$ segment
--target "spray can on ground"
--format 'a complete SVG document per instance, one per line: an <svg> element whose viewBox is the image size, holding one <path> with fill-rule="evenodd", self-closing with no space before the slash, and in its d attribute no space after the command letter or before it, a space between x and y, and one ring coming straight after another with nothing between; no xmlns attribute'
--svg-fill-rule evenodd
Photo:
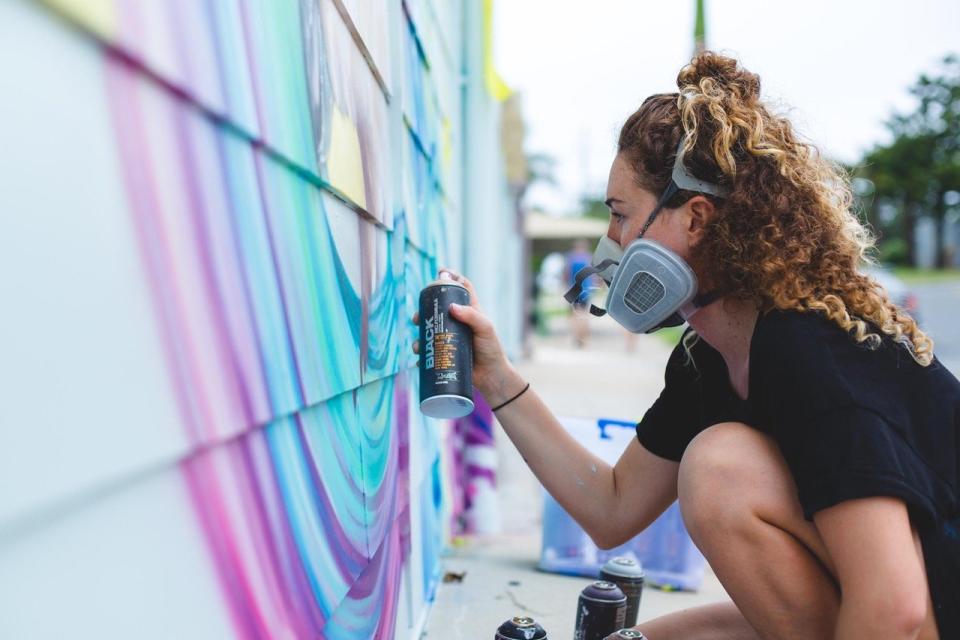
<svg viewBox="0 0 960 640"><path fill-rule="evenodd" d="M518 616L506 621L497 630L493 640L548 640L547 632L532 618L528 616Z"/></svg>
<svg viewBox="0 0 960 640"><path fill-rule="evenodd" d="M438 418L458 418L469 414L474 410L472 376L472 330L466 325L454 319L449 313L449 304L454 303L466 306L470 304L470 296L466 288L454 281L448 272L442 272L439 279L430 283L421 291L419 301L420 333L420 410L426 415Z"/></svg>
<svg viewBox="0 0 960 640"><path fill-rule="evenodd" d="M606 581L596 581L588 586L581 592L578 602L574 636L574 640L602 640L610 634L624 627L624 622L626 610L626 597L616 584Z"/></svg>
<svg viewBox="0 0 960 640"><path fill-rule="evenodd" d="M615 583L623 592L627 599L627 606L624 627L632 627L636 625L643 587L645 582L645 574L640 564L631 558L627 557L615 557L604 564L599 573L599 579Z"/></svg>
<svg viewBox="0 0 960 640"><path fill-rule="evenodd" d="M640 632L629 628L622 629L606 637L604 640L646 640L645 636Z"/></svg>

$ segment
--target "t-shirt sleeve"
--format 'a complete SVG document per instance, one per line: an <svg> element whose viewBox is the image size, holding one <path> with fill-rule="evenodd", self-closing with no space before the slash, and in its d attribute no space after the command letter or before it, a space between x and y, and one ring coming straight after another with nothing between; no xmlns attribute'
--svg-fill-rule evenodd
<svg viewBox="0 0 960 640"><path fill-rule="evenodd" d="M646 449L660 457L679 462L687 445L697 433L699 424L697 408L700 403L701 387L696 369L687 362L687 356L682 339L671 354L665 369L665 385L659 396L637 425L636 430L639 441Z"/></svg>
<svg viewBox="0 0 960 640"><path fill-rule="evenodd" d="M817 512L847 500L878 496L900 497L914 512L933 514L937 511L930 497L936 494L937 490L929 469L917 453L913 451L893 426L871 409L852 404L831 410L810 414L783 415L773 433L797 484L799 501L808 520Z"/></svg>
<svg viewBox="0 0 960 640"><path fill-rule="evenodd" d="M852 341L842 330L822 325L827 321L808 318L794 321L765 336L764 341L754 353L762 353L750 367L758 366L759 388L769 421L768 430L777 442L797 485L799 499L806 518L811 520L816 512L847 500L878 496L890 496L902 499L913 513L936 514L936 497L944 492L944 485L905 436L912 426L891 420L882 410L883 404L876 401L877 379L889 374L883 370L885 360Z"/></svg>

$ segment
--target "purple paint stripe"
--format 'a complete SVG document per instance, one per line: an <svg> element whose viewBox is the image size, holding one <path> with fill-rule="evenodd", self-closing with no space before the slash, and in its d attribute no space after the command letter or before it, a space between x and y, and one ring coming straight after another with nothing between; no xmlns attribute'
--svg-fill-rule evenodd
<svg viewBox="0 0 960 640"><path fill-rule="evenodd" d="M228 338L230 334L224 311L224 302L217 286L210 254L206 248L210 246L210 237L201 221L208 217L197 179L200 173L195 156L192 152L186 124L186 114L177 111L174 121L181 152L181 160L187 169L183 172L190 209L193 214L189 216L194 232L195 244L194 249L201 265L200 279L214 325L212 332L217 343L217 354L221 360L225 360L223 368L226 372L224 386L229 396L242 408L243 420L242 430L246 430L254 423L252 406L249 395L244 392L238 357Z"/></svg>
<svg viewBox="0 0 960 640"><path fill-rule="evenodd" d="M381 607L380 615L374 636L375 640L391 640L394 636L399 597L399 585L402 567L399 529L395 526L388 537L388 544L383 545L384 570L379 577L378 583L382 586L382 591L376 601Z"/></svg>
<svg viewBox="0 0 960 640"><path fill-rule="evenodd" d="M405 373L400 373L395 377L394 390L394 426L397 436L398 475L397 480L399 491L401 509L406 509L410 499L410 436L409 413L409 390Z"/></svg>
<svg viewBox="0 0 960 640"><path fill-rule="evenodd" d="M244 311L248 318L255 318L256 314L252 301L253 297L252 285L245 269L239 267L240 256L238 248L241 244L238 231L236 225L230 224L229 226L233 243L234 255L238 263L238 274L244 288ZM265 355L257 337L255 329L251 328L256 349L256 357L259 363L258 379L262 384L260 390L264 399L264 412L269 413L272 409L270 405L270 395L267 389ZM222 141L218 140L217 148L221 166L226 166L226 151ZM235 196L230 188L226 173L224 173L227 199L233 205L232 209L238 205L234 200ZM254 408L253 421L256 422L257 416Z"/></svg>
<svg viewBox="0 0 960 640"><path fill-rule="evenodd" d="M192 102L208 106L203 102L201 91L199 87L201 83L210 80L203 77L195 60L204 56L192 51L185 41L179 39L176 51L179 64L184 71L184 79L186 83L184 90ZM221 116L226 118L229 113L229 107L223 84L223 73L220 62L219 42L215 42L208 51L211 58L215 60L215 65L217 72L214 76L216 98L223 109ZM216 40L216 29L213 24L212 8L206 3L202 3L198 11L202 14L205 27L204 31L208 42ZM167 14L177 33L183 33L185 20L181 16L181 6L169 8ZM194 0L180 0L189 6Z"/></svg>
<svg viewBox="0 0 960 640"><path fill-rule="evenodd" d="M260 140L262 141L266 135L268 130L266 126L266 116L262 99L262 88L256 66L255 60L250 23L246 2L238 2L241 21L243 28L243 37L244 43L247 49L247 59L250 63L251 86L253 90L253 95L256 111Z"/></svg>
<svg viewBox="0 0 960 640"><path fill-rule="evenodd" d="M285 576L287 583L292 585L291 590L296 596L301 608L306 611L312 626L319 632L328 621L315 600L312 587L303 565L300 561L296 542L284 508L282 495L275 467L262 431L257 431L249 437L254 439L267 468L256 474L259 479L265 495L269 495L271 503L277 511L276 517L267 519L276 528L275 537L282 550L281 554L283 562L278 565ZM253 460L255 470L257 465Z"/></svg>
<svg viewBox="0 0 960 640"><path fill-rule="evenodd" d="M491 434L476 430L467 430L464 436L464 443L469 446L494 446L494 440Z"/></svg>
<svg viewBox="0 0 960 640"><path fill-rule="evenodd" d="M257 476L255 466L247 443L243 441L234 441L229 444L231 461L239 468L238 475L242 480L238 485L238 489L246 498L243 502L246 519L255 542L254 546L260 561L261 567L269 582L269 590L274 597L280 600L281 606L277 608L291 618L291 624L295 629L299 638L316 635L324 623L321 615L315 621L311 611L306 611L304 615L301 599L291 592L290 585L282 577L280 555L270 532L270 520L259 485L256 481Z"/></svg>
<svg viewBox="0 0 960 640"><path fill-rule="evenodd" d="M348 535L335 516L336 512L326 493L324 485L315 464L313 456L309 455L310 449L308 441L305 434L301 416L296 414L293 418L296 428L296 436L300 444L301 453L304 457L312 487L312 493L317 497L321 513L329 516L324 520L329 522L329 529L332 533L338 553L338 566L342 575L347 576L351 579L362 571L367 562L367 558L355 549ZM340 560L345 558L347 562L341 563Z"/></svg>
<svg viewBox="0 0 960 640"><path fill-rule="evenodd" d="M291 329L290 313L287 307L288 294L285 289L277 255L278 251L273 229L271 222L270 205L267 195L267 182L264 170L263 163L269 161L262 152L256 151L254 161L257 178L264 221L267 231L271 257L271 262L276 280L277 288L280 293L280 304L283 316L286 341L286 346L290 354L295 370L298 395L296 399L298 409L303 408L305 404L305 398L309 395L304 386L304 381L297 355L297 351L293 344L293 333Z"/></svg>
<svg viewBox="0 0 960 640"><path fill-rule="evenodd" d="M466 468L467 475L471 481L478 478L487 478L494 487L496 484L496 475L495 470L470 464Z"/></svg>

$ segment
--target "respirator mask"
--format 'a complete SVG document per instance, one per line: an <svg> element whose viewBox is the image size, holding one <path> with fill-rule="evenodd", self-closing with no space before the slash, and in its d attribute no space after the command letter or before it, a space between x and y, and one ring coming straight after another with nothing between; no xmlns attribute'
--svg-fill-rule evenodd
<svg viewBox="0 0 960 640"><path fill-rule="evenodd" d="M585 280L596 273L609 287L604 310L590 304L590 313L598 317L607 314L632 333L650 333L661 328L681 325L700 308L721 297L718 291L699 293L697 279L691 267L678 255L655 241L642 238L664 206L680 189L722 197L728 193L724 187L695 178L685 167L682 157L684 140L680 141L670 181L645 222L638 237L624 249L606 235L602 237L593 256L590 267L586 267L577 272L573 287L563 296L571 305L581 296Z"/></svg>

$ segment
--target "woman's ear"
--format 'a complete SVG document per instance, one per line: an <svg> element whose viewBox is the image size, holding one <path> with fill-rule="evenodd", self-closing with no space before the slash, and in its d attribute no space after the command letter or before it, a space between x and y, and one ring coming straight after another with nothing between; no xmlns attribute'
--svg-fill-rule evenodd
<svg viewBox="0 0 960 640"><path fill-rule="evenodd" d="M712 202L707 198L701 195L697 195L687 201L686 206L689 212L687 233L688 232L691 246L697 244L703 236L707 225L715 213L715 208Z"/></svg>

